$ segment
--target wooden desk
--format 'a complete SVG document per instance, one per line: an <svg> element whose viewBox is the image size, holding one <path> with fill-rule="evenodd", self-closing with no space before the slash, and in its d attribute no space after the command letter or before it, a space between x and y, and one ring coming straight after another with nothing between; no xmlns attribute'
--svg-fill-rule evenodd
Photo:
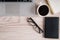
<svg viewBox="0 0 60 40"><path fill-rule="evenodd" d="M40 34L36 32L35 30L34 31L31 25L29 25L29 23L26 20L27 17L18 17L18 16L3 16L3 17L0 17L0 40L60 40L60 37L59 37L59 39L48 39L48 38L44 38L42 33ZM43 29L43 17L40 16L33 17L39 26ZM59 16L60 17L59 15L60 15L60 14L54 14L54 15L51 15L50 13L47 16ZM59 36L60 36L60 33L59 33ZM59 29L60 30L60 28ZM39 1L38 1L39 2ZM60 21L59 21L60 22ZM59 31L60 32L60 31Z"/></svg>
<svg viewBox="0 0 60 40"><path fill-rule="evenodd" d="M13 16L8 17L10 16L5 17L7 16L3 17L0 17L0 40L60 40L60 38L58 39L52 39L44 38L42 33L40 34L35 31L31 25L29 25L29 24L26 20L27 17L23 17ZM33 20L34 18L36 22L43 30L43 17L33 17ZM9 20L9 18L10 18L10 19ZM3 19L4 19L4 20L3 21Z"/></svg>

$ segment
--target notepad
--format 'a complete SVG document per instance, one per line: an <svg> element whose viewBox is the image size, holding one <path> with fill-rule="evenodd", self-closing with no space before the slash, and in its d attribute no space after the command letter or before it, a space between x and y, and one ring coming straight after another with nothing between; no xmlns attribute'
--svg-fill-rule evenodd
<svg viewBox="0 0 60 40"><path fill-rule="evenodd" d="M53 13L56 14L54 13L59 13L60 11L60 0L46 0L50 6Z"/></svg>
<svg viewBox="0 0 60 40"><path fill-rule="evenodd" d="M59 36L59 17L45 17L45 22L44 26L45 24L44 31L44 37L47 38L57 38L58 40Z"/></svg>

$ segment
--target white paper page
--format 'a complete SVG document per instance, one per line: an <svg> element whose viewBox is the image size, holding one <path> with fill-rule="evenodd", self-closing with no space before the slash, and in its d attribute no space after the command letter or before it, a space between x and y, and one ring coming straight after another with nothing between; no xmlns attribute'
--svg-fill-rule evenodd
<svg viewBox="0 0 60 40"><path fill-rule="evenodd" d="M47 0L52 9L53 13L56 14L54 13L59 13L60 11L60 0Z"/></svg>

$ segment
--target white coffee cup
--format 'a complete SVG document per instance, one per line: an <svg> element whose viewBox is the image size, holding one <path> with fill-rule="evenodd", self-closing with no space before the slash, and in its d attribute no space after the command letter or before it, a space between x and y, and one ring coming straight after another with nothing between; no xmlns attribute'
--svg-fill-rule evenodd
<svg viewBox="0 0 60 40"><path fill-rule="evenodd" d="M37 7L37 13L40 17L40 14L42 16L46 16L49 12L49 6L45 3L39 3ZM46 11L46 12L45 13L45 11Z"/></svg>

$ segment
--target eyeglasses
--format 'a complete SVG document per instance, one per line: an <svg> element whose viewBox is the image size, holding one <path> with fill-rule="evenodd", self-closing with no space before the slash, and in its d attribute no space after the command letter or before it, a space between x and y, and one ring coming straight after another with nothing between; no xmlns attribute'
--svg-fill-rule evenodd
<svg viewBox="0 0 60 40"><path fill-rule="evenodd" d="M31 17L29 18L27 18L27 23L28 21L30 25L32 25L34 30L39 33L43 32L43 31L37 24Z"/></svg>

